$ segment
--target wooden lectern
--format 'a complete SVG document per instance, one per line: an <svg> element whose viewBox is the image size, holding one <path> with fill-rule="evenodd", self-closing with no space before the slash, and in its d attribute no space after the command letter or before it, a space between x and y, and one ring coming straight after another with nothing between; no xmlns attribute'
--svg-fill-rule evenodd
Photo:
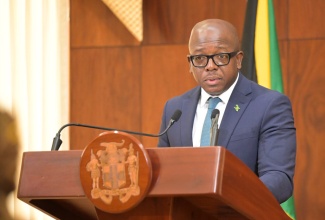
<svg viewBox="0 0 325 220"><path fill-rule="evenodd" d="M272 194L248 167L223 147L205 147L201 148L185 147L175 147L171 148L152 148L146 149L152 164L152 177L150 187L144 200L135 207L125 212L117 214L98 212L91 201L86 197L80 181L79 167L82 150L37 152L24 152L23 157L18 193L18 198L53 217L59 219L139 219L143 220L150 219L158 220L221 219L289 219Z"/></svg>

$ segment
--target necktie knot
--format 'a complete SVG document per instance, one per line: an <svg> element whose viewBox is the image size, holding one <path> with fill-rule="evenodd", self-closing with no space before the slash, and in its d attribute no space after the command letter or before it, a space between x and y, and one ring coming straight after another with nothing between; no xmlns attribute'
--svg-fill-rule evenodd
<svg viewBox="0 0 325 220"><path fill-rule="evenodd" d="M210 96L209 101L208 109L215 109L216 105L222 100L218 97L211 97Z"/></svg>

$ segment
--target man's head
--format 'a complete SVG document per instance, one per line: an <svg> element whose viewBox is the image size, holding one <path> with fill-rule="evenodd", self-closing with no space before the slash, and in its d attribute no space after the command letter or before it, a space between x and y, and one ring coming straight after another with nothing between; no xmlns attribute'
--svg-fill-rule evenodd
<svg viewBox="0 0 325 220"><path fill-rule="evenodd" d="M233 84L237 77L238 71L241 67L241 63L243 58L243 52L239 50L239 41L237 32L234 26L228 22L218 19L208 19L198 23L193 27L189 41L189 51L190 71L200 86L208 93L212 95L220 95L225 91ZM231 54L223 54L208 58L195 55L211 55L223 53L230 53L233 52L238 52ZM227 65L228 59L229 55L229 62Z"/></svg>

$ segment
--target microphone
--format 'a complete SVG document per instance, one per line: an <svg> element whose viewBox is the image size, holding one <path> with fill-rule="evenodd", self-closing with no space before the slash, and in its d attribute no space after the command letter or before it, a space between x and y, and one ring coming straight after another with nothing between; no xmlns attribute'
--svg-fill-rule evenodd
<svg viewBox="0 0 325 220"><path fill-rule="evenodd" d="M211 114L211 120L212 120L210 132L211 136L209 137L211 137L210 142L210 146L217 146L218 137L219 133L218 124L218 120L220 113L221 112L217 109L214 109Z"/></svg>
<svg viewBox="0 0 325 220"><path fill-rule="evenodd" d="M125 130L120 130L113 128L109 128L97 126L89 125L86 124L72 123L65 124L65 125L61 127L56 135L53 140L51 151L58 150L59 150L60 147L62 143L62 141L60 138L60 134L61 132L65 127L72 126L84 127L111 131L115 130L131 134L146 136L153 137L158 137L164 135L174 123L178 121L181 116L182 112L180 110L176 110L172 116L167 127L162 133L156 134L152 134L137 132Z"/></svg>

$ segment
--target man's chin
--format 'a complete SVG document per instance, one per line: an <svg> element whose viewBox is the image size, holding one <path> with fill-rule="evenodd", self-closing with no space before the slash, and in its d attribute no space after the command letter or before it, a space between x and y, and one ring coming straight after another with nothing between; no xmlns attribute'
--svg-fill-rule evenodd
<svg viewBox="0 0 325 220"><path fill-rule="evenodd" d="M217 96L221 94L222 94L223 90L218 89L214 89L208 88L210 89L205 89L205 91L209 94L213 96Z"/></svg>

